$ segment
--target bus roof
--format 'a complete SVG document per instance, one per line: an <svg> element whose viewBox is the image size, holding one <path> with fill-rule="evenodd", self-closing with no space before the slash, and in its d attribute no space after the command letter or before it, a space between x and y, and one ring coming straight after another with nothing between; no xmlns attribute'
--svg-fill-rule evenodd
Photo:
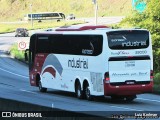
<svg viewBox="0 0 160 120"><path fill-rule="evenodd" d="M62 12L40 12L36 13L27 13L30 14L49 14L56 13L60 13L58 14L62 13L65 14Z"/></svg>
<svg viewBox="0 0 160 120"><path fill-rule="evenodd" d="M100 28L104 28L102 29L106 28L110 28L108 26L100 25L95 25L97 26L93 25L89 25L91 26L65 26L55 29L55 31L77 31L90 30L94 30Z"/></svg>
<svg viewBox="0 0 160 120"><path fill-rule="evenodd" d="M131 28L121 29L123 28L119 29L112 29L107 26L99 25L95 26L94 24L93 26L91 25L89 26L65 26L55 29L54 29L51 31L43 31L35 33L37 34L105 34L106 32L117 31L127 31L138 30L142 30L149 31L146 29L141 29ZM90 32L91 31L93 32Z"/></svg>

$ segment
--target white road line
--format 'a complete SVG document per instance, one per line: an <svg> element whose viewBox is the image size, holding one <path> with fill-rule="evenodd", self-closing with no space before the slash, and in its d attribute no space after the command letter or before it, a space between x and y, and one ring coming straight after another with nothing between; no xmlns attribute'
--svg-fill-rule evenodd
<svg viewBox="0 0 160 120"><path fill-rule="evenodd" d="M123 109L134 111L143 111L145 110L135 109L125 107L113 106L109 106L111 107Z"/></svg>
<svg viewBox="0 0 160 120"><path fill-rule="evenodd" d="M141 100L142 100L155 102L159 102L160 104L160 101L159 100L155 100L142 98L135 98Z"/></svg>
<svg viewBox="0 0 160 120"><path fill-rule="evenodd" d="M29 90L20 89L20 91L31 93L36 94L36 92L28 91Z"/></svg>
<svg viewBox="0 0 160 120"><path fill-rule="evenodd" d="M0 68L0 70L7 72L14 75L28 79L29 77L17 74L4 69Z"/></svg>

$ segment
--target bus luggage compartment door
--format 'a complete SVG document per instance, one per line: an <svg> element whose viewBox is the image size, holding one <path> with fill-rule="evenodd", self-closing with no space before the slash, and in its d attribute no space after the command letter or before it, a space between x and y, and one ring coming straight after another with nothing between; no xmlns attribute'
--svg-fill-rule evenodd
<svg viewBox="0 0 160 120"><path fill-rule="evenodd" d="M128 85L141 84L150 83L150 77L151 63L150 58L145 56L146 57L113 57L109 59L109 70L110 84L113 85Z"/></svg>

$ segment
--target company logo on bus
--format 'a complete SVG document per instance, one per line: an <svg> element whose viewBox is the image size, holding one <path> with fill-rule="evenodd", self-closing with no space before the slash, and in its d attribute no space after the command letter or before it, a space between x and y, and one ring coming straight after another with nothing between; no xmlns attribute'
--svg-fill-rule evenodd
<svg viewBox="0 0 160 120"><path fill-rule="evenodd" d="M136 42L127 41L129 42L124 42L122 43L122 47L137 46L146 46L147 45L146 41L139 41L141 42L135 41Z"/></svg>
<svg viewBox="0 0 160 120"><path fill-rule="evenodd" d="M42 68L42 74L41 72L42 77L45 73L49 73L55 78L57 75L56 76L57 72L58 72L61 77L63 70L63 68L60 62L55 55L51 54L46 57L48 58L46 58Z"/></svg>
<svg viewBox="0 0 160 120"><path fill-rule="evenodd" d="M80 58L77 60L76 60L73 58L72 60L68 60L68 67L75 68L79 68L88 69L88 59L84 60L85 59L80 59Z"/></svg>

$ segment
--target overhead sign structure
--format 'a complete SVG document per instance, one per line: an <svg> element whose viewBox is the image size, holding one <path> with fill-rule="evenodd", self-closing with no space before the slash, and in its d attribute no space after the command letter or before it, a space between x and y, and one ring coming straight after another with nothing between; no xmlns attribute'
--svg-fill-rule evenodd
<svg viewBox="0 0 160 120"><path fill-rule="evenodd" d="M92 0L92 3L95 4L96 4L96 0Z"/></svg>
<svg viewBox="0 0 160 120"><path fill-rule="evenodd" d="M25 50L29 48L29 42L23 41L18 41L18 50Z"/></svg>
<svg viewBox="0 0 160 120"><path fill-rule="evenodd" d="M145 4L144 0L132 0L132 5L133 9L138 10L136 11L143 12L144 11L146 7L146 2Z"/></svg>
<svg viewBox="0 0 160 120"><path fill-rule="evenodd" d="M97 0L92 0L93 5L94 3L95 9L95 25L97 25L97 15L98 17L97 13L98 7Z"/></svg>

